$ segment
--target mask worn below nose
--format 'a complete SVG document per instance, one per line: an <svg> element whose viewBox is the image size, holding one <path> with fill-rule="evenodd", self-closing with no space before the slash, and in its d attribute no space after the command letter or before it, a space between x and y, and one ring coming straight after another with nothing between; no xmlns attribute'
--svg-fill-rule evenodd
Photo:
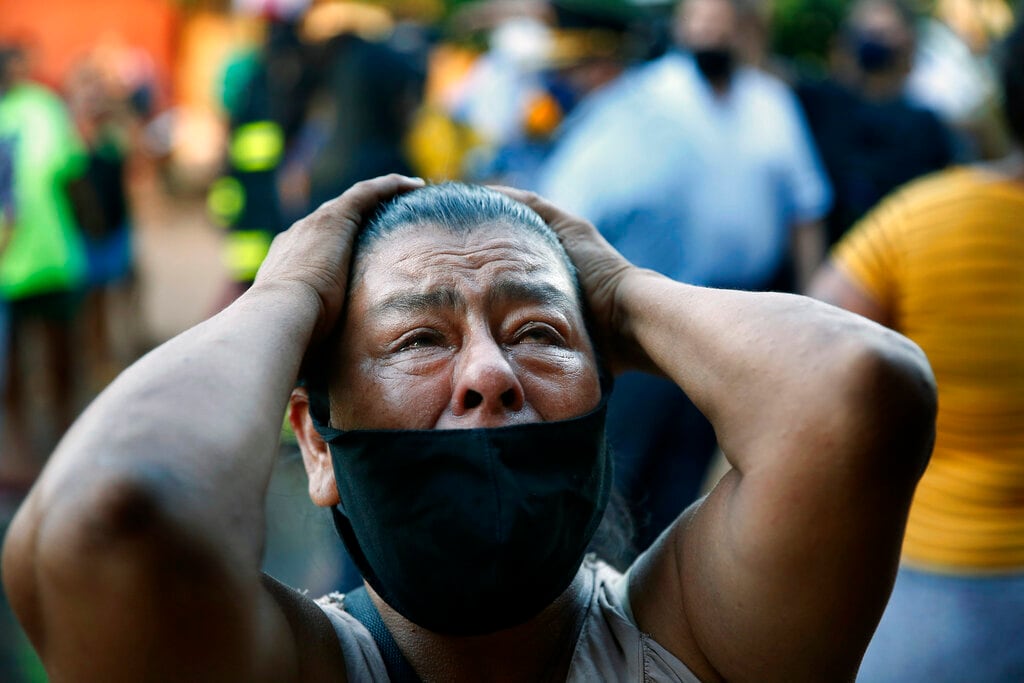
<svg viewBox="0 0 1024 683"><path fill-rule="evenodd" d="M329 446L341 503L332 510L336 529L363 576L385 602L409 620L436 633L465 636L487 634L521 624L539 613L571 585L607 505L612 481L612 465L605 439L606 398L591 412L569 420L487 429L443 430L337 430L326 426L326 397L311 397L311 415L318 431Z"/></svg>

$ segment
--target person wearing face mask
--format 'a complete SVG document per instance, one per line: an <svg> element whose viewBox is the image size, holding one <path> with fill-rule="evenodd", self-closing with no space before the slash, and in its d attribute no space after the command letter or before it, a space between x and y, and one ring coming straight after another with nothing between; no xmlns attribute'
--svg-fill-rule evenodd
<svg viewBox="0 0 1024 683"><path fill-rule="evenodd" d="M830 203L830 189L797 102L783 82L748 65L748 39L761 19L754 5L742 0L685 0L677 5L672 29L676 49L634 70L597 93L587 112L568 129L536 183L540 192L590 219L629 258L673 277L703 284L752 290L800 288L823 257L820 222ZM656 227L630 229L630 216L649 215L657 220ZM798 272L791 272L790 256Z"/></svg>
<svg viewBox="0 0 1024 683"><path fill-rule="evenodd" d="M695 287L631 265L589 225L527 192L453 185L432 186L394 175L359 183L276 238L252 288L219 314L160 347L129 369L90 406L64 440L12 525L3 553L3 578L10 601L55 681L639 681L850 680L886 601L898 556L907 506L929 452L936 405L928 362L907 339L861 318L802 297ZM681 385L714 422L733 469L704 500L690 508L624 575L584 554L610 494L610 459L602 428L610 374L629 367L661 372ZM260 573L264 499L283 411L289 402L314 504L331 510L340 534L366 572L367 590L316 602Z"/></svg>
<svg viewBox="0 0 1024 683"><path fill-rule="evenodd" d="M795 97L781 81L748 65L748 38L762 18L746 0L686 0L678 5L674 19L675 50L630 71L580 104L579 113L566 123L536 182L537 191L559 205L592 221L606 239L633 263L692 284L750 290L800 290L825 253L821 221L830 205L830 187ZM708 421L674 382L637 373L619 378L609 406L609 435L616 453L618 482L637 520L639 549L649 546L698 495L716 448L715 433Z"/></svg>
<svg viewBox="0 0 1024 683"><path fill-rule="evenodd" d="M915 43L915 16L901 0L861 0L852 5L842 30L835 41L831 58L833 73L829 78L803 82L797 86L797 92L818 146L834 190L834 201L826 221L829 244L833 244L858 220L887 194L916 177L942 169L954 160L953 137L935 113L911 103L905 95L905 85L912 66Z"/></svg>

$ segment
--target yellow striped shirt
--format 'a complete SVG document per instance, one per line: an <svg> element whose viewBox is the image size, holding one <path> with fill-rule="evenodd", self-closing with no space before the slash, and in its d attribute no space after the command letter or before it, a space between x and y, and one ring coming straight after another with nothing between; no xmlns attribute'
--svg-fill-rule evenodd
<svg viewBox="0 0 1024 683"><path fill-rule="evenodd" d="M905 562L951 572L1019 570L1024 564L1024 183L1005 179L978 168L958 168L917 181L889 198L849 233L832 256L838 268L894 315L893 326L921 346L933 366L938 385L939 403L936 446L930 464L920 483L910 513L904 547Z"/></svg>

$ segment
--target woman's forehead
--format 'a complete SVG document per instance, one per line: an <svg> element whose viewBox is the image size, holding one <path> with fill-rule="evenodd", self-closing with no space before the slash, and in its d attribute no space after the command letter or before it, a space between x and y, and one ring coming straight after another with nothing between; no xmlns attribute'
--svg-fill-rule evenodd
<svg viewBox="0 0 1024 683"><path fill-rule="evenodd" d="M565 257L552 242L533 230L501 223L484 223L469 229L454 230L431 224L407 226L376 239L357 255L355 269L357 278L408 275L440 275L480 269L492 271L520 270L527 273L546 273L564 280L575 290L574 277L565 261Z"/></svg>
<svg viewBox="0 0 1024 683"><path fill-rule="evenodd" d="M555 251L543 238L521 230L500 227L484 228L467 233L454 233L438 228L419 230L391 236L375 244L362 258L349 291L349 321L383 319L384 312L389 320L430 310L466 310L472 301L488 310L502 310L514 303L549 307L579 321L583 314L575 280Z"/></svg>

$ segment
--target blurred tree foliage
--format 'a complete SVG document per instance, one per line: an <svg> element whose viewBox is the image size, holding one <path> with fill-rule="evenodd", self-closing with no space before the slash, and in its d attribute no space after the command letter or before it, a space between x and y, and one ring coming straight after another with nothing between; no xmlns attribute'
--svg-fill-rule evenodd
<svg viewBox="0 0 1024 683"><path fill-rule="evenodd" d="M775 5L772 14L772 48L775 53L795 62L806 69L824 69L831 40L851 0L762 0ZM670 11L676 0L560 0L566 6L583 6L593 13L636 17L641 16L656 17ZM443 0L450 13L458 7L480 0Z"/></svg>
<svg viewBox="0 0 1024 683"><path fill-rule="evenodd" d="M832 39L838 29L851 0L776 0L772 20L772 48L775 53L785 58L792 60L804 68L824 71Z"/></svg>

